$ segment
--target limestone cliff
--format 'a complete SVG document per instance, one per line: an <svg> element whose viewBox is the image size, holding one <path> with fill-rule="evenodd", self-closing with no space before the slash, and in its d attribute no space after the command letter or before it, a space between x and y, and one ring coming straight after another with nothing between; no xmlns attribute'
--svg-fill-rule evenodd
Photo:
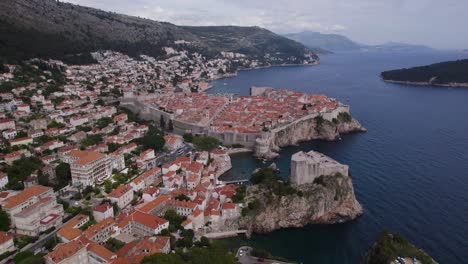
<svg viewBox="0 0 468 264"><path fill-rule="evenodd" d="M297 144L301 142L317 139L330 141L337 140L341 134L345 134L357 132L363 132L368 131L354 118L347 122L335 120L337 122L332 122L325 120L317 123L317 118L308 118L306 119L299 120L281 128L273 130L262 138L257 140L256 144L255 155L257 158L270 159L275 158L280 148Z"/></svg>
<svg viewBox="0 0 468 264"><path fill-rule="evenodd" d="M344 222L354 219L363 213L363 209L355 197L351 177L338 174L331 176L322 176L312 183L293 187L288 185L280 189L262 184L251 186L247 189L246 203L250 205L243 212L244 217L241 220L241 226L243 226L248 230L248 234L255 233L267 233L278 229L302 227L309 224L319 224L317 223L330 224Z"/></svg>

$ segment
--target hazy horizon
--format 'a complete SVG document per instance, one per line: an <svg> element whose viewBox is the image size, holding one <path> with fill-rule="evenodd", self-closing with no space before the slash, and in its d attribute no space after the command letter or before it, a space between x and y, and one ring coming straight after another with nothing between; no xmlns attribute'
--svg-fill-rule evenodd
<svg viewBox="0 0 468 264"><path fill-rule="evenodd" d="M468 17L463 14L463 10L468 10L468 1L456 0L439 1L433 0L353 0L349 1L337 0L259 0L255 1L241 0L200 0L195 2L188 0L161 0L156 2L149 0L65 0L71 3L129 15L142 17L158 21L169 22L178 25L203 26L228 25L243 26L259 26L280 34L313 31L323 33L333 33L343 35L358 43L367 44L379 44L391 42L425 45L440 49L468 49L468 28L462 26L468 24Z"/></svg>

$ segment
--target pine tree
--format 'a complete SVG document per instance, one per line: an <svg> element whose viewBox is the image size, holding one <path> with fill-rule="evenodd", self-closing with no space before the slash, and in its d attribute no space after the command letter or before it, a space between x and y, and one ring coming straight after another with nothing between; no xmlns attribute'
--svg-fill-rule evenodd
<svg viewBox="0 0 468 264"><path fill-rule="evenodd" d="M160 120L160 125L161 129L165 129L165 122L164 117L165 116L161 115Z"/></svg>

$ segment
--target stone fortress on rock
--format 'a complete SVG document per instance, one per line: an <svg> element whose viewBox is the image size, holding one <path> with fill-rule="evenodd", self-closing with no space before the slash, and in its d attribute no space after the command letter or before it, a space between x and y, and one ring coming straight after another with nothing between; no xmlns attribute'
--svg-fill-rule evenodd
<svg viewBox="0 0 468 264"><path fill-rule="evenodd" d="M349 176L349 166L341 164L327 156L321 153L315 151L311 151L307 153L301 151L294 154L291 159L291 170L290 181L292 184L299 185L310 183L313 183L315 179L323 175L325 176L332 175L339 173L345 176Z"/></svg>

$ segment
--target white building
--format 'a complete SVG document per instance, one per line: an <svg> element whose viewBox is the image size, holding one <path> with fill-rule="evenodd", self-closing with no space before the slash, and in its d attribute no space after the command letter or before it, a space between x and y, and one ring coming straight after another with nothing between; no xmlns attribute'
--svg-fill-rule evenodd
<svg viewBox="0 0 468 264"><path fill-rule="evenodd" d="M60 226L62 223L63 214L64 214L62 205L58 204L52 188L39 185L33 185L17 194L6 199L2 203L2 207L10 216L12 226L16 228L16 233L32 236L36 236L41 232L43 232L50 228Z"/></svg>
<svg viewBox="0 0 468 264"><path fill-rule="evenodd" d="M93 215L96 221L99 222L107 218L112 217L113 219L114 215L114 211L112 205L108 204L110 203L105 203L95 207L93 210Z"/></svg>
<svg viewBox="0 0 468 264"><path fill-rule="evenodd" d="M15 250L14 242L13 237L14 239L13 235L10 234L2 231L0 231L0 255L7 252L11 252Z"/></svg>
<svg viewBox="0 0 468 264"><path fill-rule="evenodd" d="M129 185L121 185L114 190L107 196L111 201L116 203L119 208L122 209L128 206L132 201L134 197L133 190L133 188Z"/></svg>
<svg viewBox="0 0 468 264"><path fill-rule="evenodd" d="M4 173L1 173L0 171L0 189L4 189L7 184L8 184L8 175Z"/></svg>
<svg viewBox="0 0 468 264"><path fill-rule="evenodd" d="M73 184L85 186L93 186L96 184L100 184L110 177L112 173L112 167L110 158L106 155L101 153L89 151L72 150L68 154L64 156L64 161L70 163Z"/></svg>

